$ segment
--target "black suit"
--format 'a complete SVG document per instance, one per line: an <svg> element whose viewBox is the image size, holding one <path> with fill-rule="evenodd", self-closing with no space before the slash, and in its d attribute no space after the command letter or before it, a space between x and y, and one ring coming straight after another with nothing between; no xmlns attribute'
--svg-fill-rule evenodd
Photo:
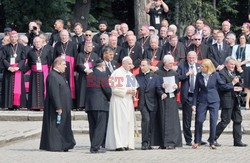
<svg viewBox="0 0 250 163"><path fill-rule="evenodd" d="M203 43L209 46L211 46L213 42L213 40L212 36L210 36L206 38L203 37L202 42Z"/></svg>
<svg viewBox="0 0 250 163"><path fill-rule="evenodd" d="M114 50L114 60L120 64L123 62L120 60L120 59L124 52L124 48L120 46L115 47L117 48L113 48Z"/></svg>
<svg viewBox="0 0 250 163"><path fill-rule="evenodd" d="M236 94L233 89L226 91L222 91L220 92L221 106L222 110L221 115L221 121L217 124L216 131L216 135L215 139L218 139L221 134L230 122L231 119L233 122L233 133L234 143L241 143L242 133L241 129L241 125L242 119L241 112L237 98L235 95ZM222 79L226 83L231 83L234 77L234 76L230 74L227 68L225 67L224 69L220 71L220 75Z"/></svg>
<svg viewBox="0 0 250 163"><path fill-rule="evenodd" d="M93 85L89 86L89 88L87 84L87 89L88 95L86 98L86 111L88 115L89 129L89 130L91 145L90 151L98 151L103 143L104 141L107 125L108 114L109 108L109 102L111 95L111 89L108 85L107 80L107 76L105 72L102 72L97 69L94 69L93 73L90 74L91 78L87 77L87 81L90 80Z"/></svg>
<svg viewBox="0 0 250 163"><path fill-rule="evenodd" d="M151 141L153 130L153 126L155 118L155 114L158 106L158 100L159 96L163 93L161 89L161 81L159 77L155 74L151 72L150 72L146 74L141 73L136 77L138 82L140 86L138 89L139 91L139 107L138 107L141 112L142 119L141 123L142 133L142 146L143 146L147 147L151 145Z"/></svg>
<svg viewBox="0 0 250 163"><path fill-rule="evenodd" d="M192 119L192 106L193 94L194 93L190 92L190 76L186 76L186 74L189 70L189 66L188 62L182 62L178 67L177 71L179 75L179 81L181 81L181 99L183 115L183 132L185 140L187 143L191 143L192 141L191 123ZM200 65L199 64L195 64L194 68L196 68L196 72L198 73L200 69Z"/></svg>
<svg viewBox="0 0 250 163"><path fill-rule="evenodd" d="M224 42L223 41L223 45L222 49L223 48L221 52L219 52L218 45L217 43L212 45L210 48L210 54L209 59L211 59L216 69L219 65L223 65L225 61L226 57L231 56L231 49L229 45L228 45Z"/></svg>
<svg viewBox="0 0 250 163"><path fill-rule="evenodd" d="M112 69L110 68L107 62L105 62L106 66L107 66L106 69L106 74L109 76L111 76L112 73L116 68L117 70L117 62L114 60L112 60L111 63ZM113 68L113 71L112 70Z"/></svg>

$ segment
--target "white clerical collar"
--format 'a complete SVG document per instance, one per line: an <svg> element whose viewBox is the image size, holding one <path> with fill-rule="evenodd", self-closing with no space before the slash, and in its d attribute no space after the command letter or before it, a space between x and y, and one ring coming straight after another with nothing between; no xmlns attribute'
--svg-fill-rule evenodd
<svg viewBox="0 0 250 163"><path fill-rule="evenodd" d="M53 70L58 71L56 72L61 73L59 70L54 67Z"/></svg>
<svg viewBox="0 0 250 163"><path fill-rule="evenodd" d="M171 70L164 67L163 68L167 71Z"/></svg>
<svg viewBox="0 0 250 163"><path fill-rule="evenodd" d="M150 71L149 69L146 73L144 73L142 74L147 75Z"/></svg>

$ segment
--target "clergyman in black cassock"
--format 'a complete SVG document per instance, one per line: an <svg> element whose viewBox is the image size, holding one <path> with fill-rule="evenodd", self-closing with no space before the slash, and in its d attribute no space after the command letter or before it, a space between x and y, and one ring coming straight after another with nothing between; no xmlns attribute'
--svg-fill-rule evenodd
<svg viewBox="0 0 250 163"><path fill-rule="evenodd" d="M49 74L46 81L47 89L47 94L45 102L45 106L43 118L42 132L41 136L40 149L50 151L67 151L75 146L75 141L72 130L71 125L71 115L72 103L69 85L62 74L65 70L66 66L66 62L61 58L57 58L54 62L54 68ZM57 117L60 113L61 119L60 124L57 123Z"/></svg>
<svg viewBox="0 0 250 163"><path fill-rule="evenodd" d="M31 70L30 79L28 101L28 108L31 109L36 109L41 110L39 109L44 109L44 101L46 94L46 81L52 61L52 51L46 46L42 47L42 42L41 38L37 37L33 40L35 47L27 54L28 63L27 67Z"/></svg>
<svg viewBox="0 0 250 163"><path fill-rule="evenodd" d="M24 66L26 57L24 46L18 43L17 42L18 38L18 34L16 31L12 31L10 37L11 43L10 43L3 47L2 52L2 59L4 67L2 86L2 107L12 109L16 107L25 107L26 105L26 99L24 82L23 71Z"/></svg>
<svg viewBox="0 0 250 163"><path fill-rule="evenodd" d="M163 100L160 101L160 106L156 114L156 118L158 122L155 123L155 129L154 133L155 135L153 140L152 145L160 146L160 149L173 149L176 147L182 147L182 137L179 118L178 107L176 99L177 89L174 92L170 93L166 93L166 97L162 98ZM174 76L176 85L177 88L178 82L178 73L172 70L174 62L174 60L173 56L169 55L165 55L163 61L164 59L164 67L158 70L157 73L161 78L162 76L162 84L163 82L163 77L169 77ZM164 88L163 91L165 91Z"/></svg>
<svg viewBox="0 0 250 163"><path fill-rule="evenodd" d="M96 63L95 63L99 58L97 54L93 52L92 53L93 47L93 46L92 42L87 43L86 41L85 47L85 51L83 54L82 52L77 55L76 63L76 67L77 71L79 74L77 81L77 89L76 93L77 97L77 107L79 108L83 108L85 107L86 91L86 86L87 82L86 78L88 74L92 72L93 68L94 67Z"/></svg>
<svg viewBox="0 0 250 163"><path fill-rule="evenodd" d="M97 60L97 65L93 72L88 75L87 80L87 89L88 95L86 98L86 107L85 109L88 115L89 128L89 132L91 144L90 152L92 153L96 153L101 152L100 148L103 143L105 139L105 134L106 134L109 106L109 101L111 97L111 89L109 86L107 78L108 78L107 74L106 73L106 65L103 60Z"/></svg>
<svg viewBox="0 0 250 163"><path fill-rule="evenodd" d="M138 76L137 74L136 78L139 84L139 89L138 87L139 95L139 107L138 107L141 112L142 119L141 123L142 135L142 150L152 149L151 144L152 135L154 127L155 115L156 112L158 107L158 95L160 98L163 93L162 89L161 91L160 81L158 76L152 72L150 72L150 60L148 59L143 59L141 63L141 71L142 71Z"/></svg>

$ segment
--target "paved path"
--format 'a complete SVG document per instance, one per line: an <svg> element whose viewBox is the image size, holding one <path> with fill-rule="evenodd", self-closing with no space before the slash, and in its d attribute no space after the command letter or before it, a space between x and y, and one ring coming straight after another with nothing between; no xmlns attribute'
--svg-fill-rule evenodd
<svg viewBox="0 0 250 163"><path fill-rule="evenodd" d="M179 162L184 163L188 162L197 163L209 162L216 163L245 163L249 162L250 158L250 147L232 147L232 135L227 134L223 134L219 141L224 145L216 150L211 150L208 146L204 146L198 149L192 149L187 146L173 150L159 150L157 149L148 151L144 151L140 150L140 138L136 138L136 149L131 151L117 152L113 151L109 151L104 154L90 154L89 149L89 140L88 135L78 134L75 137L77 144L75 148L69 152L52 152L42 151L38 150L40 141L40 137L30 140L28 140L10 145L0 148L0 162L6 163L10 162L11 163L37 163L41 162L52 163L58 162L63 163L86 162L84 163L92 162L90 163L101 162L107 163L110 162L118 162L139 163L137 162L145 163L170 162L177 163ZM245 135L243 138L244 142L250 144L250 135ZM204 135L204 140L208 138L207 134Z"/></svg>

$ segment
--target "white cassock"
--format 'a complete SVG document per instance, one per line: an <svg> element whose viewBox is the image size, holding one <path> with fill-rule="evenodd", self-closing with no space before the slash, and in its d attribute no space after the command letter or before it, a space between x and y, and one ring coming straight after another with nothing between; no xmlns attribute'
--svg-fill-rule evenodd
<svg viewBox="0 0 250 163"><path fill-rule="evenodd" d="M134 75L129 71L127 71L122 67L120 67L112 73L110 80L111 80L115 83L109 82L112 90L112 94L110 102L109 115L107 131L105 148L110 149L108 150L113 150L117 148L127 147L131 149L134 149L134 109L132 96L131 94L127 94L127 90L132 87L134 89L138 88L138 84L136 80ZM117 78L122 78L125 80L121 81L120 79L120 85L118 84L118 80L116 81Z"/></svg>

